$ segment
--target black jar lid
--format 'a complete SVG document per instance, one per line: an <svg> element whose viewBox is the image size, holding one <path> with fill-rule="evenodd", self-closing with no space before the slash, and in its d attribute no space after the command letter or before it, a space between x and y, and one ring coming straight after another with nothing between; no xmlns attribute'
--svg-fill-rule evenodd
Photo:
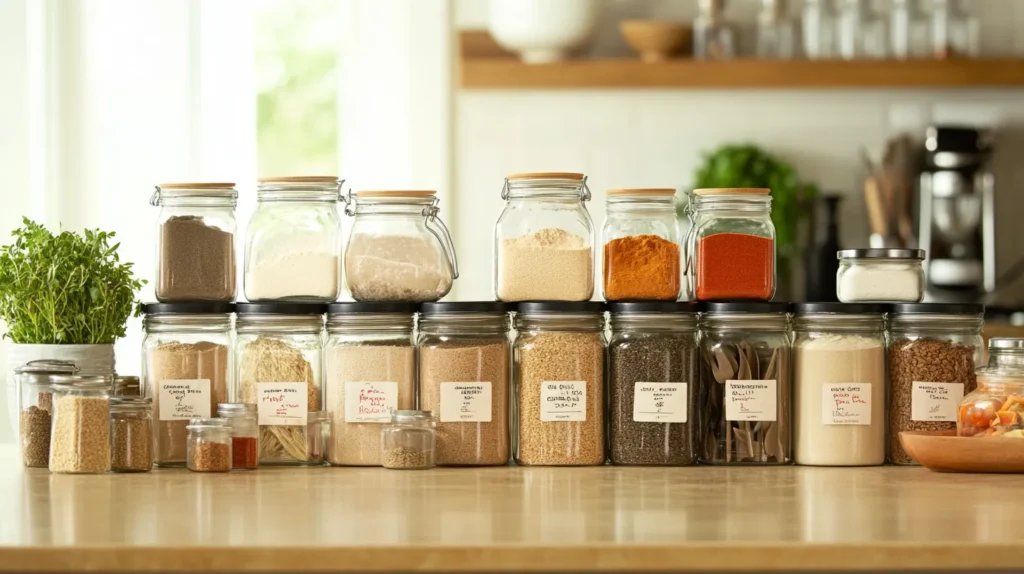
<svg viewBox="0 0 1024 574"><path fill-rule="evenodd" d="M236 313L239 315L322 315L326 309L326 305L321 303L281 302L261 302L257 303L236 303Z"/></svg>
<svg viewBox="0 0 1024 574"><path fill-rule="evenodd" d="M516 305L516 310L520 313L540 313L551 312L574 313L603 313L606 309L606 302L596 301L573 302L563 301L531 301L529 302L521 302Z"/></svg>
<svg viewBox="0 0 1024 574"><path fill-rule="evenodd" d="M608 308L611 313L616 314L621 313L626 314L637 313L697 313L700 308L699 304L695 302L646 301L623 301L609 303Z"/></svg>
<svg viewBox="0 0 1024 574"><path fill-rule="evenodd" d="M740 313L761 314L784 313L790 312L792 308L792 304L788 302L739 301L734 302L705 302L700 304L700 308L702 312L715 313Z"/></svg>
<svg viewBox="0 0 1024 574"><path fill-rule="evenodd" d="M905 303L892 305L892 312L896 314L923 314L946 315L981 315L985 313L985 306L981 304L965 303Z"/></svg>
<svg viewBox="0 0 1024 574"><path fill-rule="evenodd" d="M797 315L818 314L856 314L860 315L869 314L884 314L890 310L891 306L887 304L865 303L812 302L793 304L794 311Z"/></svg>
<svg viewBox="0 0 1024 574"><path fill-rule="evenodd" d="M236 308L236 303L218 302L204 302L195 301L191 302L157 303L148 303L143 305L143 312L148 315L159 314L174 314L193 315L216 314L229 314L235 312Z"/></svg>
<svg viewBox="0 0 1024 574"><path fill-rule="evenodd" d="M421 314L426 315L453 313L506 313L512 310L512 305L502 302L486 301L484 302L430 302L421 304L420 309Z"/></svg>
<svg viewBox="0 0 1024 574"><path fill-rule="evenodd" d="M327 313L331 315L358 314L413 314L417 312L420 306L418 303L406 302L338 302L327 305Z"/></svg>

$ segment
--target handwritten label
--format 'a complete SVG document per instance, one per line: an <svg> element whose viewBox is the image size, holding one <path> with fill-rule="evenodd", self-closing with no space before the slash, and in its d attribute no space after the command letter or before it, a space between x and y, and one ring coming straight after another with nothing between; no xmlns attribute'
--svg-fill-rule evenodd
<svg viewBox="0 0 1024 574"><path fill-rule="evenodd" d="M441 382L440 387L440 422L491 422L492 399L490 382Z"/></svg>
<svg viewBox="0 0 1024 574"><path fill-rule="evenodd" d="M398 382L348 382L345 386L345 422L368 423L386 423L391 421L393 411L398 410Z"/></svg>
<svg viewBox="0 0 1024 574"><path fill-rule="evenodd" d="M308 399L308 384L303 382L285 383L268 383L257 384L257 404L258 424L272 426L307 426Z"/></svg>
<svg viewBox="0 0 1024 574"><path fill-rule="evenodd" d="M160 380L159 385L159 420L167 421L174 420L186 420L196 417L207 418L211 416L210 379L196 379L194 380Z"/></svg>
<svg viewBox="0 0 1024 574"><path fill-rule="evenodd" d="M726 419L730 421L777 421L777 384L775 380L726 380Z"/></svg>
<svg viewBox="0 0 1024 574"><path fill-rule="evenodd" d="M687 423L688 406L687 383L668 383L636 382L634 389L633 422Z"/></svg>
<svg viewBox="0 0 1024 574"><path fill-rule="evenodd" d="M913 381L912 394L911 417L913 421L934 421L957 422L957 409L963 398L965 386L961 383L921 382Z"/></svg>
<svg viewBox="0 0 1024 574"><path fill-rule="evenodd" d="M586 413L587 401L585 381L543 381L541 385L541 405L540 420L544 422L586 422Z"/></svg>
<svg viewBox="0 0 1024 574"><path fill-rule="evenodd" d="M822 425L871 425L871 385L867 383L837 383L835 384L824 384L822 388Z"/></svg>

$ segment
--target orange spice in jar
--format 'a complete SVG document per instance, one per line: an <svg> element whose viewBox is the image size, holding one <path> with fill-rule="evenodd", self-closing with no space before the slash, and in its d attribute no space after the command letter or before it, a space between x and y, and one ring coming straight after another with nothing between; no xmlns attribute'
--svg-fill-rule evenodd
<svg viewBox="0 0 1024 574"><path fill-rule="evenodd" d="M651 300L676 301L680 291L680 257L679 236L675 202L675 188L611 190L607 192L607 216L602 231L604 243L603 287L605 299L611 301L634 300Z"/></svg>

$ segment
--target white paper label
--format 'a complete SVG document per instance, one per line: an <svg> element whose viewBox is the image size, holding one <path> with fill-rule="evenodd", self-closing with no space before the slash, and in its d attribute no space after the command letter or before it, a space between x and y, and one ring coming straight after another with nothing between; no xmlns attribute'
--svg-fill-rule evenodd
<svg viewBox="0 0 1024 574"><path fill-rule="evenodd" d="M257 383L257 408L259 425L280 426L307 426L308 398L308 383L271 383Z"/></svg>
<svg viewBox="0 0 1024 574"><path fill-rule="evenodd" d="M159 420L167 421L174 420L188 420L195 417L207 418L211 417L210 384L210 379L197 379L193 380L160 380L159 385Z"/></svg>
<svg viewBox="0 0 1024 574"><path fill-rule="evenodd" d="M776 421L777 415L777 385L775 380L726 380L726 419L730 421Z"/></svg>
<svg viewBox="0 0 1024 574"><path fill-rule="evenodd" d="M541 405L540 420L544 422L582 422L586 421L587 398L585 381L543 381L541 385Z"/></svg>
<svg viewBox="0 0 1024 574"><path fill-rule="evenodd" d="M837 383L833 384L824 384L822 388L822 425L870 425L872 416L871 409L871 385L867 383Z"/></svg>
<svg viewBox="0 0 1024 574"><path fill-rule="evenodd" d="M490 382L441 382L440 387L440 422L491 422L492 399Z"/></svg>
<svg viewBox="0 0 1024 574"><path fill-rule="evenodd" d="M687 383L668 383L636 382L634 391L633 422L686 423L688 406Z"/></svg>
<svg viewBox="0 0 1024 574"><path fill-rule="evenodd" d="M912 388L912 410L911 417L913 421L934 421L957 422L957 411L964 394L964 384L957 383L920 382L914 380Z"/></svg>
<svg viewBox="0 0 1024 574"><path fill-rule="evenodd" d="M391 421L393 411L398 410L398 382L347 382L345 386L345 422L362 423L387 423Z"/></svg>

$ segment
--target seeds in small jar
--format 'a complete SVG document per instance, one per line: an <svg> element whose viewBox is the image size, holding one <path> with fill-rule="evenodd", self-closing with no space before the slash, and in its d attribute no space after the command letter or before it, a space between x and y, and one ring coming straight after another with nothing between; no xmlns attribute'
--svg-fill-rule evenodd
<svg viewBox="0 0 1024 574"><path fill-rule="evenodd" d="M115 472L146 472L151 470L153 465L152 446L152 424L150 418L136 417L126 418L114 417L111 422L111 437L112 441L111 460L111 470Z"/></svg>
<svg viewBox="0 0 1024 574"><path fill-rule="evenodd" d="M110 470L110 446L109 431L110 427L109 402L106 398L69 395L57 395L53 401L53 424L50 450L49 469L53 472L76 473L101 473Z"/></svg>
<svg viewBox="0 0 1024 574"><path fill-rule="evenodd" d="M51 417L50 412L36 406L30 406L29 408L20 412L19 423L22 452L24 466L32 468L44 468L48 466L51 434Z"/></svg>
<svg viewBox="0 0 1024 574"><path fill-rule="evenodd" d="M192 445L189 451L188 469L197 472L226 472L231 470L232 463L230 445L222 442L201 439Z"/></svg>
<svg viewBox="0 0 1024 574"><path fill-rule="evenodd" d="M392 469L427 469L433 467L434 464L433 459L435 454L431 451L426 451L404 447L397 447L384 450L382 458L382 467Z"/></svg>

